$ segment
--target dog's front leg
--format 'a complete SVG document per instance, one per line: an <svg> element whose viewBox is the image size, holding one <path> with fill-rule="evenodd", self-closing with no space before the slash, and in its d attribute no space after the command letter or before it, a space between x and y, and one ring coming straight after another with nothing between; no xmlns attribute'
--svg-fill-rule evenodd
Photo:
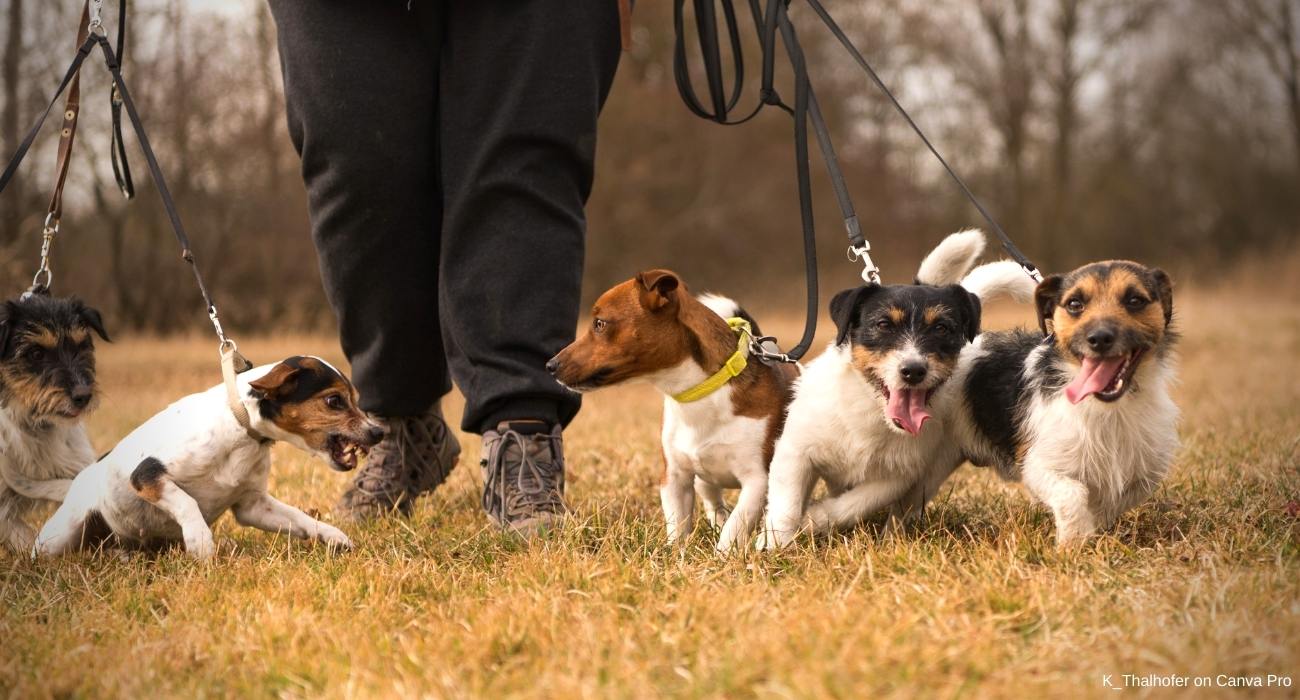
<svg viewBox="0 0 1300 700"><path fill-rule="evenodd" d="M276 533L287 533L296 538L317 540L324 543L332 549L346 551L352 548L351 540L339 529L315 519L298 509L283 503L263 492L259 492L246 497L234 505L232 510L238 523L265 531Z"/></svg>
<svg viewBox="0 0 1300 700"><path fill-rule="evenodd" d="M908 489L912 484L907 480L881 480L867 482L854 486L836 497L828 497L813 504L807 509L806 525L814 532L821 533L856 525L869 515L895 503Z"/></svg>
<svg viewBox="0 0 1300 700"><path fill-rule="evenodd" d="M813 465L806 456L802 445L795 444L787 435L778 441L771 465L768 485L766 522L755 546L762 550L771 550L783 547L793 540L801 525L805 506L815 480Z"/></svg>
<svg viewBox="0 0 1300 700"><path fill-rule="evenodd" d="M186 553L198 560L208 559L216 553L212 533L197 502L173 481L165 465L151 456L142 461L133 471L129 480L131 487L139 497L166 512L181 527Z"/></svg>
<svg viewBox="0 0 1300 700"><path fill-rule="evenodd" d="M1055 522L1057 544L1060 549L1081 542L1097 530L1096 518L1089 506L1089 495L1087 486L1079 481L1059 475L1046 465L1040 465L1034 468L1026 464L1024 482L1027 488L1052 510Z"/></svg>
<svg viewBox="0 0 1300 700"><path fill-rule="evenodd" d="M721 488L696 476L694 483L696 496L702 503L706 519L712 525L720 530L725 524L730 514L729 510L725 502Z"/></svg>
<svg viewBox="0 0 1300 700"><path fill-rule="evenodd" d="M740 492L735 507L723 526L716 548L719 552L728 552L747 543L748 539L761 519L767 492L768 475L759 469L757 473L742 480Z"/></svg>
<svg viewBox="0 0 1300 700"><path fill-rule="evenodd" d="M694 471L677 466L670 460L667 465L663 483L660 490L662 507L664 512L668 542L672 544L685 540L693 530L694 520Z"/></svg>

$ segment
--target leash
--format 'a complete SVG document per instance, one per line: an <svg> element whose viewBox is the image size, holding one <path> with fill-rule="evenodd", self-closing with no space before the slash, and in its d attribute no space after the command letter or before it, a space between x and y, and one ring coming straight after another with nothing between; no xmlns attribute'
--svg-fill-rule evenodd
<svg viewBox="0 0 1300 700"><path fill-rule="evenodd" d="M743 318L733 317L726 320L729 326L738 336L736 350L717 372L691 388L673 395L672 399L680 403L688 403L700 400L716 392L745 370L748 365L747 353L751 351L753 337L750 323Z"/></svg>
<svg viewBox="0 0 1300 700"><path fill-rule="evenodd" d="M241 426L252 435L248 412L239 399L234 376L251 368L251 363L239 353L237 344L224 332L216 306L203 279L175 204L122 73L117 55L107 40L100 13L103 0L90 0L86 39L82 41L57 90L24 139L0 177L0 193L4 190L30 149L53 107L64 92L77 78L84 61L96 47L100 49L113 80L116 101L125 109L153 180L156 186L173 231L182 251L181 257L190 267L210 321L218 338L223 378L231 411ZM47 267L48 249L52 235L42 244L43 266Z"/></svg>
<svg viewBox="0 0 1300 700"><path fill-rule="evenodd" d="M793 117L797 184L799 195L807 287L806 321L801 341L787 353L771 352L761 346L769 337L755 338L750 350L761 359L794 363L808 351L817 327L817 274L815 236L808 157L808 125L811 121L841 213L849 241L847 256L850 261L863 263L862 278L866 284L880 284L880 271L870 257L870 243L863 234L823 116L809 78L805 57L788 14L789 0L768 0L765 11L757 0L748 0L762 54L762 77L758 103L744 117L731 118L743 92L744 64L737 15L732 0L718 0L733 61L733 78L729 91L723 83L718 17L714 0L692 0L710 107L703 105L691 79L686 55L684 10L685 0L676 0L674 15L675 30L674 73L679 93L691 113L722 125L734 126L747 122L767 106L775 106ZM999 237L1005 250L1036 282L1042 279L1037 267L1021 253L995 219L942 156L818 0L807 0L809 5L895 107ZM794 76L795 106L786 105L774 88L776 36L778 29Z"/></svg>

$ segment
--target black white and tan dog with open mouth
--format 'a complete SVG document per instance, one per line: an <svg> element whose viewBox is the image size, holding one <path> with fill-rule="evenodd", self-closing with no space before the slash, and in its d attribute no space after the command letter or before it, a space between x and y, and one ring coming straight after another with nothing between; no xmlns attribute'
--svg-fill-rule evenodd
<svg viewBox="0 0 1300 700"><path fill-rule="evenodd" d="M922 263L914 285L868 285L839 292L829 305L838 335L829 348L808 365L797 384L784 431L775 448L769 481L767 522L758 547L771 549L787 545L802 529L820 533L853 525L887 507L896 520L916 515L962 461L961 450L948 435L948 417L959 403L958 389L950 381L962 352L980 331L981 300L1021 288L1014 280L1025 273L1012 261L993 262L971 272L973 292L957 285L983 251L984 237L978 230L949 235ZM818 478L825 482L828 496L814 503L808 503Z"/></svg>
<svg viewBox="0 0 1300 700"><path fill-rule="evenodd" d="M1019 481L1054 513L1058 544L1067 545L1112 525L1123 513L1146 500L1163 479L1178 448L1177 423L1179 412L1168 392L1174 379L1171 282L1166 272L1127 261L1093 262L1065 275L1048 276L1034 293L1042 332L1013 331L984 333L964 355L958 373L965 405L953 432L972 464L992 466L1006 479Z"/></svg>
<svg viewBox="0 0 1300 700"><path fill-rule="evenodd" d="M358 409L356 390L343 374L323 360L309 356L296 356L238 374L236 394L249 417L246 429L235 416L224 384L179 400L137 428L105 456L77 475L63 504L41 530L35 546L36 555L55 555L98 545L110 536L125 547L151 549L182 541L188 555L200 559L211 557L215 551L210 525L230 509L240 524L324 543L335 549L349 549L352 543L343 532L271 497L267 491L272 445L279 440L326 460L334 470L349 471L386 433Z"/></svg>
<svg viewBox="0 0 1300 700"><path fill-rule="evenodd" d="M76 299L33 294L0 303L0 539L14 551L25 552L32 546L37 533L22 519L40 500L62 502L76 475L96 458L82 421L95 406L98 393L93 335L108 340L99 312Z"/></svg>

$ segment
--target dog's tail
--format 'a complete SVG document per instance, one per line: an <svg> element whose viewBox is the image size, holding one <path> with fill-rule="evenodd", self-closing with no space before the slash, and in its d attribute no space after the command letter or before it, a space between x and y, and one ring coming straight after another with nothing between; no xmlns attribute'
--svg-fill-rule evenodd
<svg viewBox="0 0 1300 700"><path fill-rule="evenodd" d="M979 229L968 229L949 235L932 251L922 261L916 276L916 283L939 286L958 284L970 270L985 249L985 236Z"/></svg>
<svg viewBox="0 0 1300 700"><path fill-rule="evenodd" d="M756 338L763 335L755 318L751 315L736 301L724 296L708 293L698 295L697 300L724 319L736 317L746 320L750 325L751 331ZM777 345L770 341L766 341L763 346L770 352L781 352Z"/></svg>
<svg viewBox="0 0 1300 700"><path fill-rule="evenodd" d="M986 302L999 296L1007 296L1021 303L1028 303L1033 300L1036 284L1019 264L1011 260L1001 260L978 266L972 270L960 282L961 286L980 298L981 302Z"/></svg>

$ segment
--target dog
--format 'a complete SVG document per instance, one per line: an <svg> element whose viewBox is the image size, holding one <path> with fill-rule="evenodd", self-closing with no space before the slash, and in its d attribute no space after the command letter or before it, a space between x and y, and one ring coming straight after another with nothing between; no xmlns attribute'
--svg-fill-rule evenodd
<svg viewBox="0 0 1300 700"><path fill-rule="evenodd" d="M781 362L766 363L750 356L749 339L762 337L756 321L732 300L716 295L693 296L675 273L665 270L649 270L603 293L594 305L590 330L548 362L547 368L560 383L575 391L585 392L634 380L648 381L665 395L661 437L664 465L660 492L669 543L681 542L693 529L695 497L702 501L707 520L721 530L715 549L726 552L745 545L760 521L767 490L768 468L799 367ZM740 488L735 507L729 514L721 490Z"/></svg>
<svg viewBox="0 0 1300 700"><path fill-rule="evenodd" d="M1175 378L1172 285L1166 272L1126 260L1088 264L1067 274L1047 276L1034 292L1041 334L1022 330L984 333L962 358L959 376L964 401L955 432L967 458L976 465L993 467L1002 478L1023 483L1032 495L1053 510L1058 545L1067 546L1114 524L1123 513L1146 500L1165 476L1179 446L1177 427L1179 412L1168 391Z"/></svg>
<svg viewBox="0 0 1300 700"><path fill-rule="evenodd" d="M271 497L267 492L271 445L282 441L325 460L336 471L349 471L386 433L357 408L357 393L347 377L319 357L295 356L273 365L255 368L237 376L237 398L249 415L247 430L235 419L224 384L179 400L141 425L104 457L78 474L63 504L41 530L33 551L36 556L50 556L96 546L111 537L127 548L157 549L181 541L189 557L208 559L216 552L210 526L229 509L241 525L318 541L340 551L352 548L345 533Z"/></svg>
<svg viewBox="0 0 1300 700"><path fill-rule="evenodd" d="M995 262L970 271L986 245L982 232L970 230L950 235L923 260L913 285L869 285L842 291L830 302L830 313L838 334L827 350L809 364L797 384L782 437L777 443L771 468L766 525L757 545L761 550L785 547L802 530L820 533L852 526L879 510L889 508L891 527L918 517L945 480L963 461L961 450L949 434L949 417L961 399L951 381L963 351L979 334L983 299L1018 290L1009 278L1025 274L1013 261ZM828 496L814 503L808 503L818 478L825 482ZM969 272L974 292L956 284Z"/></svg>
<svg viewBox="0 0 1300 700"><path fill-rule="evenodd" d="M37 533L22 519L40 500L63 501L75 476L96 458L81 420L94 407L98 395L93 334L108 342L100 313L76 299L35 294L0 303L0 538L17 553L31 548Z"/></svg>

